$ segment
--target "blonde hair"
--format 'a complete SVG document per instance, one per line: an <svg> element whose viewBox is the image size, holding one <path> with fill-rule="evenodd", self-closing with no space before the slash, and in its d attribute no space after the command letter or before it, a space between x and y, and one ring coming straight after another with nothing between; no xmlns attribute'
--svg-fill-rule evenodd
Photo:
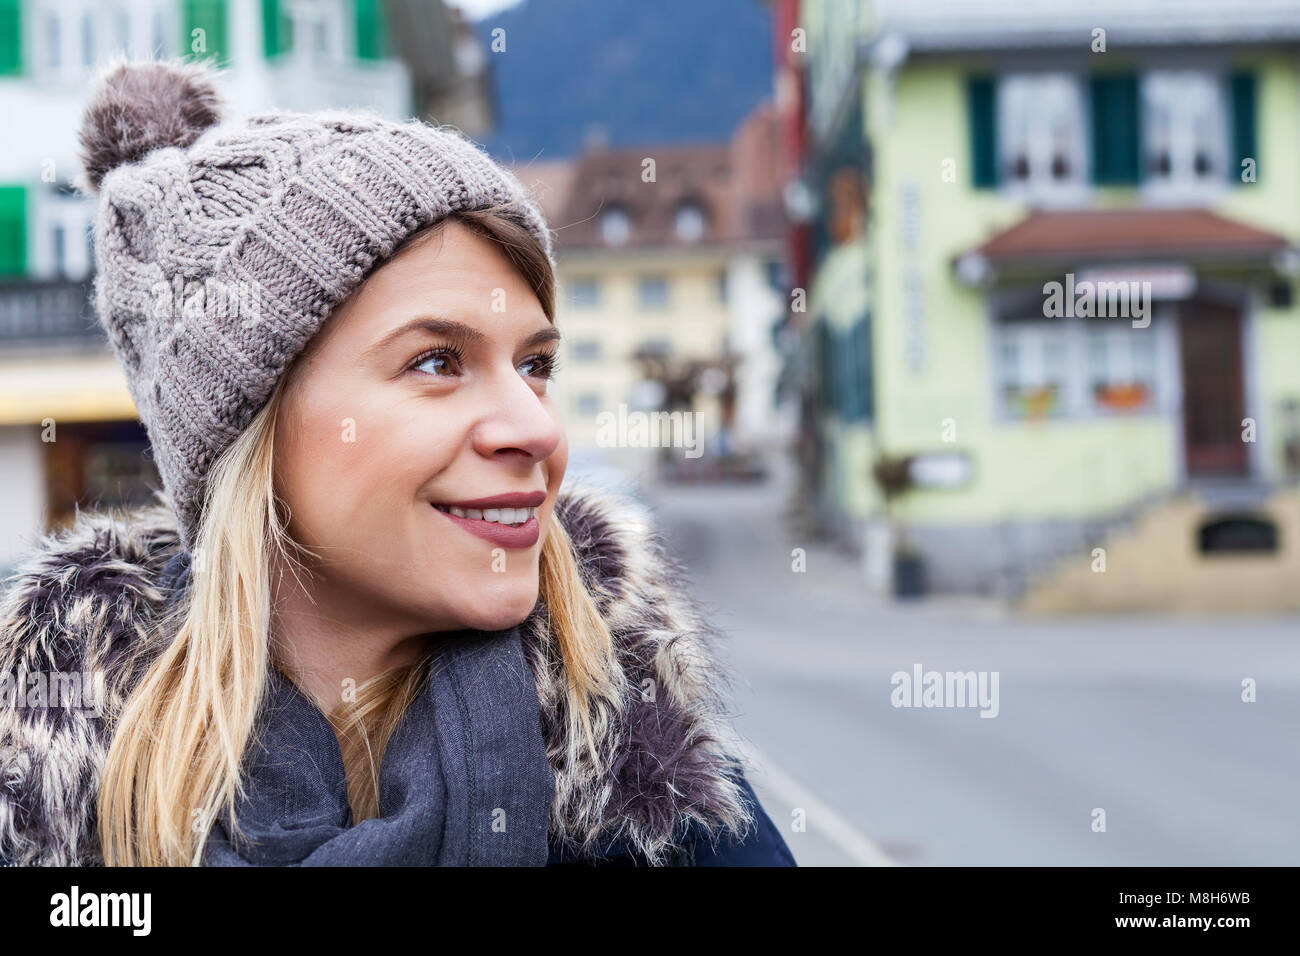
<svg viewBox="0 0 1300 956"><path fill-rule="evenodd" d="M157 621L161 640L141 642L164 649L136 665L144 672L115 720L97 802L99 839L105 865L201 865L206 836L224 810L238 828L234 810L245 789L240 770L267 690L270 668L283 666L272 654L270 637L272 568L301 569L301 556L310 554L290 537L273 481L275 425L290 374L285 374L254 420L210 469L203 515L195 537L190 585L184 598ZM608 719L603 701L622 709L622 677L609 631L586 586L566 532L553 513L541 550L539 585L552 640L567 677L566 721L571 754L585 743L593 763L601 766L591 724ZM432 651L412 664L376 676L358 688L354 699L327 715L338 736L354 823L380 815L378 773L389 737L428 676ZM494 241L532 287L549 320L554 321L554 275L547 258L513 206L454 215L473 231ZM441 222L412 236L403 246L441 230Z"/></svg>

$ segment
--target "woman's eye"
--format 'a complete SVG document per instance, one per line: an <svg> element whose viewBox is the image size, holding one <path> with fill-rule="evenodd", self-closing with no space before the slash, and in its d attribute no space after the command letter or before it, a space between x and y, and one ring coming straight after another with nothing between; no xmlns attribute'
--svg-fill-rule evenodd
<svg viewBox="0 0 1300 956"><path fill-rule="evenodd" d="M522 374L528 377L537 377L546 380L553 379L557 364L556 355L535 355L526 360L518 367Z"/></svg>
<svg viewBox="0 0 1300 956"><path fill-rule="evenodd" d="M443 348L426 354L413 368L424 371L428 374L440 377L457 374L460 368L460 358L453 350Z"/></svg>

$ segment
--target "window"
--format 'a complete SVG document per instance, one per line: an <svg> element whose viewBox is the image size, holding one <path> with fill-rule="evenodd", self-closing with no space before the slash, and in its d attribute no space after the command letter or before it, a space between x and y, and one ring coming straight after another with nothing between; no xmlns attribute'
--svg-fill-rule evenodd
<svg viewBox="0 0 1300 956"><path fill-rule="evenodd" d="M159 10L154 13L152 20L152 44L151 49L154 57L161 58L168 53L167 34L163 12Z"/></svg>
<svg viewBox="0 0 1300 956"><path fill-rule="evenodd" d="M1059 320L1034 320L1001 322L997 327L997 359L996 370L999 396L1004 412L1017 417L1039 417L1062 413L1066 404L1066 356L1067 352L1065 324Z"/></svg>
<svg viewBox="0 0 1300 956"><path fill-rule="evenodd" d="M1002 304L1003 318L994 321L992 328L992 363L998 413L1007 418L1080 417L1129 413L1150 414L1169 395L1165 377L1176 374L1170 367L1176 353L1173 322L1166 303L1154 303L1150 327L1134 328L1128 319L1082 317L1042 318L1031 296Z"/></svg>
<svg viewBox="0 0 1300 956"><path fill-rule="evenodd" d="M600 413L604 406L602 395L597 392L586 392L578 396L575 403L575 408L578 414L584 416L594 416Z"/></svg>
<svg viewBox="0 0 1300 956"><path fill-rule="evenodd" d="M67 277L69 273L67 264L66 231L62 224L54 224L52 231L52 236L54 267L56 275L61 278Z"/></svg>
<svg viewBox="0 0 1300 956"><path fill-rule="evenodd" d="M606 211L602 216L600 222L601 239L608 245L621 245L626 244L630 236L630 219L623 209L613 208Z"/></svg>
<svg viewBox="0 0 1300 956"><path fill-rule="evenodd" d="M119 52L127 52L131 50L133 45L131 37L131 21L129 13L124 8L118 8L115 13L116 35L116 43Z"/></svg>
<svg viewBox="0 0 1300 956"><path fill-rule="evenodd" d="M706 224L703 210L699 205L692 203L685 203L677 208L675 220L675 229L677 237L683 242L694 243L699 242L704 236Z"/></svg>
<svg viewBox="0 0 1300 956"><path fill-rule="evenodd" d="M48 11L45 16L45 44L46 50L45 63L47 68L52 72L58 71L61 66L61 29L62 13L54 11Z"/></svg>
<svg viewBox="0 0 1300 956"><path fill-rule="evenodd" d="M1147 407L1153 402L1157 370L1155 338L1144 329L1133 329L1131 325L1104 318L1085 320L1088 357L1088 394L1096 409L1129 410Z"/></svg>
<svg viewBox="0 0 1300 956"><path fill-rule="evenodd" d="M575 279L570 286L570 302L576 308L594 308L598 306L600 301L600 285L596 279Z"/></svg>
<svg viewBox="0 0 1300 956"><path fill-rule="evenodd" d="M1199 551L1204 554L1224 553L1277 552L1279 537L1277 524L1266 514L1235 514L1215 517L1203 523L1198 531Z"/></svg>
<svg viewBox="0 0 1300 956"><path fill-rule="evenodd" d="M1086 162L1084 104L1081 86L1077 78L1068 74L1045 73L1041 74L1010 74L1002 78L998 90L999 162L1002 182L1037 190L1079 186L1086 181Z"/></svg>
<svg viewBox="0 0 1300 956"><path fill-rule="evenodd" d="M1196 71L1157 71L1145 75L1142 84L1142 102L1144 121L1142 154L1144 175L1154 184L1178 187L1196 186L1210 181L1223 182L1227 172L1229 138L1225 89L1219 77L1209 73Z"/></svg>
<svg viewBox="0 0 1300 956"><path fill-rule="evenodd" d="M94 64L95 58L95 50L92 21L90 11L82 13L81 22L81 56L82 66L88 68Z"/></svg>
<svg viewBox="0 0 1300 956"><path fill-rule="evenodd" d="M778 259L765 262L765 274L769 287L782 294L786 293L789 283L786 272L785 261Z"/></svg>
<svg viewBox="0 0 1300 956"><path fill-rule="evenodd" d="M572 355L575 361L587 362L599 360L602 356L602 343L598 340L580 340L573 343L572 348Z"/></svg>
<svg viewBox="0 0 1300 956"><path fill-rule="evenodd" d="M656 309L666 307L668 303L669 291L667 278L662 276L647 276L641 278L638 284L638 305L644 309Z"/></svg>

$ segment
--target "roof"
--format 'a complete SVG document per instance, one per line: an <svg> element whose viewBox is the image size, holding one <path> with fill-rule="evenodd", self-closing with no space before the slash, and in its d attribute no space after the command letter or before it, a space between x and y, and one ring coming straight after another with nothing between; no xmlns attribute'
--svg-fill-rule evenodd
<svg viewBox="0 0 1300 956"><path fill-rule="evenodd" d="M560 212L549 219L561 249L611 248L601 238L601 215L613 207L627 213L631 227L624 247L640 249L714 245L749 240L778 240L785 234L779 170L778 117L770 102L764 101L749 115L727 143L678 145L656 144L622 148L594 145L574 160L569 187ZM703 213L704 231L697 243L677 237L676 213L683 204L697 205ZM643 162L651 156L655 161L655 182L642 180Z"/></svg>
<svg viewBox="0 0 1300 956"><path fill-rule="evenodd" d="M1158 258L1211 259L1267 259L1291 246L1286 237L1225 217L1205 209L1138 209L1054 211L1036 211L969 251L995 264L1083 259Z"/></svg>
<svg viewBox="0 0 1300 956"><path fill-rule="evenodd" d="M1108 44L1113 48L1149 45L1276 43L1300 40L1300 0L1104 0L1092 0L1084 5L1072 0L932 0L877 0L873 7L870 37L895 36L915 51L946 51L1066 46L1087 50L1094 28L1105 27Z"/></svg>
<svg viewBox="0 0 1300 956"><path fill-rule="evenodd" d="M567 202L575 171L575 164L569 159L548 161L535 161L524 164L516 164L509 167L531 195L549 225L553 229Z"/></svg>

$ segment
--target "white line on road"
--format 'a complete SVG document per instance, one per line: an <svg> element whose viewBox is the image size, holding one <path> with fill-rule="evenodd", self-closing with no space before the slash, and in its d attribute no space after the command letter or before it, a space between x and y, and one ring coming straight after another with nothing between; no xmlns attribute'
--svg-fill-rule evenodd
<svg viewBox="0 0 1300 956"><path fill-rule="evenodd" d="M739 745L745 753L745 760L761 773L760 781L774 791L778 798L792 807L805 809L807 823L860 866L898 866L881 847L790 775L776 766L747 741L740 741Z"/></svg>

